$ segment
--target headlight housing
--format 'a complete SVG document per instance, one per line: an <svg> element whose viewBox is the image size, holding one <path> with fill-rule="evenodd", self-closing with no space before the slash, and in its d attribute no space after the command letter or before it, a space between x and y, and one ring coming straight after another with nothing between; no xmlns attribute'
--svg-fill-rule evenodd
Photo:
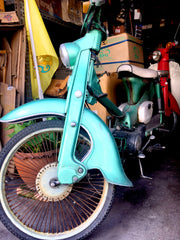
<svg viewBox="0 0 180 240"><path fill-rule="evenodd" d="M60 47L59 51L61 60L62 60L62 62L68 69L70 66L69 56L65 46L65 44L61 44Z"/></svg>
<svg viewBox="0 0 180 240"><path fill-rule="evenodd" d="M152 55L153 60L157 62L160 60L161 56L161 52L159 51L154 51Z"/></svg>
<svg viewBox="0 0 180 240"><path fill-rule="evenodd" d="M64 65L68 68L72 68L75 64L77 56L80 50L79 46L74 42L72 43L65 43L60 45L60 47L59 51L61 59Z"/></svg>

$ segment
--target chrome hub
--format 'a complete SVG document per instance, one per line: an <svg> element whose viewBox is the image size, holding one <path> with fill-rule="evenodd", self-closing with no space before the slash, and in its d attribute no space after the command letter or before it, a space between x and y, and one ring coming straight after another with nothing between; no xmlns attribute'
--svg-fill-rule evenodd
<svg viewBox="0 0 180 240"><path fill-rule="evenodd" d="M45 165L42 169L41 167L41 169L37 175L36 180L36 189L39 195L40 195L40 199L46 201L57 201L62 200L68 196L72 189L73 185L60 184L58 180L57 173L57 164L56 162Z"/></svg>

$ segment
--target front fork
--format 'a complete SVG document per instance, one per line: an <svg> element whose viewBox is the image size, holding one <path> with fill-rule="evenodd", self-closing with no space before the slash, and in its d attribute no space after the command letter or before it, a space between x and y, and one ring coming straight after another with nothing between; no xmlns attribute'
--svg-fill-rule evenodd
<svg viewBox="0 0 180 240"><path fill-rule="evenodd" d="M180 109L175 98L174 97L169 91L169 89L167 77L163 77L159 79L161 80L157 80L156 84L155 85L157 100L158 105L158 109L160 116L160 124L162 124L163 120L162 121L163 115L163 113L166 117L170 117L170 115L174 112L180 115ZM162 92L162 96L161 95L161 90ZM162 100L163 102L163 107L162 104ZM163 99L162 97L163 96Z"/></svg>
<svg viewBox="0 0 180 240"><path fill-rule="evenodd" d="M62 138L61 146L58 158L58 179L61 184L71 184L78 181L84 177L87 172L85 166L75 158L75 151L77 140L79 134L81 119L83 112L86 93L87 83L88 79L93 71L94 65L94 61L91 57L91 50L84 50L80 52L78 57L69 83L67 101L66 108L65 112L66 116L63 135Z"/></svg>
<svg viewBox="0 0 180 240"><path fill-rule="evenodd" d="M159 80L157 80L157 82L155 84L155 90L157 98L158 111L160 115L160 126L162 124L163 120L163 112L162 101L161 92L161 88Z"/></svg>

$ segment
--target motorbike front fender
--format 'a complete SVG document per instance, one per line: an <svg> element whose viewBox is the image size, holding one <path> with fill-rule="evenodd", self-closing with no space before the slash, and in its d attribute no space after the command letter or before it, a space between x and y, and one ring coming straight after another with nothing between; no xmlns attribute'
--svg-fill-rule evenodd
<svg viewBox="0 0 180 240"><path fill-rule="evenodd" d="M106 180L110 183L123 186L132 186L131 181L127 177L124 171L119 154L114 138L105 123L94 113L88 109L84 109L82 118L81 125L87 132L90 136L92 143L90 152L83 161L83 165L85 166L87 170L94 169L99 169L102 173ZM65 112L66 100L60 99L41 99L43 100L38 100L27 103L15 109L4 116L0 120L0 122L13 123L25 121L32 119L40 118L50 116L64 116Z"/></svg>

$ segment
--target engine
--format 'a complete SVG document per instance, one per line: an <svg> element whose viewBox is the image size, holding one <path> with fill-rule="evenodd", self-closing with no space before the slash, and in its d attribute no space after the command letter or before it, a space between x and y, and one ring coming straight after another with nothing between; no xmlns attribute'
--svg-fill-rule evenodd
<svg viewBox="0 0 180 240"><path fill-rule="evenodd" d="M120 152L125 152L129 154L129 155L133 155L137 153L141 149L143 141L145 137L145 130L146 128L144 124L143 124L138 127L139 128L131 129L132 130L124 128L123 128L119 130L115 129L112 133L116 141L116 143Z"/></svg>

